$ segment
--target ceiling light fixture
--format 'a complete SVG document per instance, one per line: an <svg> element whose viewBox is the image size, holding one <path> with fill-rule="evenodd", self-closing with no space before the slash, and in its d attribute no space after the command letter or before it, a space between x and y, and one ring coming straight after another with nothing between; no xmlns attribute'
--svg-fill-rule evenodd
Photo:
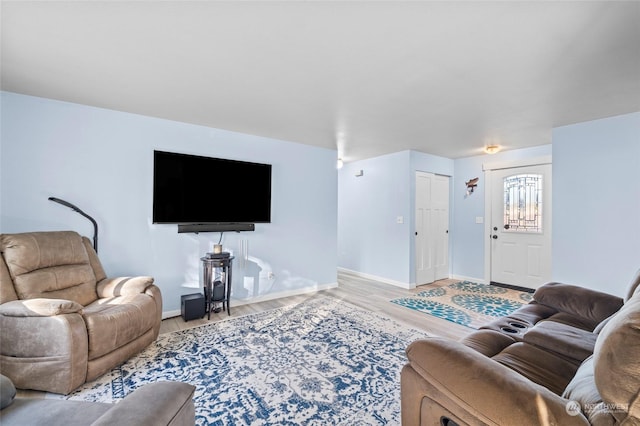
<svg viewBox="0 0 640 426"><path fill-rule="evenodd" d="M500 151L501 149L502 148L498 145L487 145L489 146L485 146L484 151L488 154L494 154Z"/></svg>

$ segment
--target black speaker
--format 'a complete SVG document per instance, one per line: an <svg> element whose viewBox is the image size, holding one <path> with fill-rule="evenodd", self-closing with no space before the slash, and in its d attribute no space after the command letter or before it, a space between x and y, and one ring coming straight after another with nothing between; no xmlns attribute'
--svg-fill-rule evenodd
<svg viewBox="0 0 640 426"><path fill-rule="evenodd" d="M213 301L221 301L225 299L225 287L223 282L221 281L216 281L214 282L213 291Z"/></svg>
<svg viewBox="0 0 640 426"><path fill-rule="evenodd" d="M181 314L184 321L190 321L188 320L203 318L205 315L205 298L203 294L199 293L183 295L181 297Z"/></svg>
<svg viewBox="0 0 640 426"><path fill-rule="evenodd" d="M255 231L255 223L211 223L207 224L178 224L178 233L188 233L211 232L226 232Z"/></svg>

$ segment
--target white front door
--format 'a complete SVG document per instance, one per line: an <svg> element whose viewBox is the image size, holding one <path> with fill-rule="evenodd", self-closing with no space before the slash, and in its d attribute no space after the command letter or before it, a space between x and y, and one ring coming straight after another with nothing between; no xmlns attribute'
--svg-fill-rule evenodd
<svg viewBox="0 0 640 426"><path fill-rule="evenodd" d="M536 288L550 280L551 270L551 164L511 168L491 171L491 221L490 225L491 251L491 282L531 288Z"/></svg>
<svg viewBox="0 0 640 426"><path fill-rule="evenodd" d="M448 236L449 214L449 177L422 172L416 172L415 219L416 284L420 285L433 282L442 278L448 278L449 270L449 261L448 250L449 240Z"/></svg>

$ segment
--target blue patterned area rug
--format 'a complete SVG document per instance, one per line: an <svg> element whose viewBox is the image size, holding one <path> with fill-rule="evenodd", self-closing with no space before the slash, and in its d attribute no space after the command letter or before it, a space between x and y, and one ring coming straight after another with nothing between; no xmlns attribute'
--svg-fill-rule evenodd
<svg viewBox="0 0 640 426"><path fill-rule="evenodd" d="M426 332L413 329L387 318L331 297L320 297L300 304L213 323L187 330L159 335L158 340L141 353L95 381L86 384L66 397L75 400L115 402L145 383L168 380L183 381L195 385L196 424L204 425L400 425L400 371L406 361L405 349L410 342L427 336Z"/></svg>
<svg viewBox="0 0 640 426"><path fill-rule="evenodd" d="M509 289L493 285L480 284L467 281L463 281L448 285L418 292L413 296L394 299L391 302L408 308L457 323L475 329L497 318L510 314L518 308L532 300L532 293Z"/></svg>

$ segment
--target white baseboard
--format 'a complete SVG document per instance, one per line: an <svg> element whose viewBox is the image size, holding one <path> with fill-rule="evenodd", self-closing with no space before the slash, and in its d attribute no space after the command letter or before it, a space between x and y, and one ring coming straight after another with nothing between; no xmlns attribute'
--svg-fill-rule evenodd
<svg viewBox="0 0 640 426"><path fill-rule="evenodd" d="M172 318L177 316L181 316L181 310L175 310L171 311L164 311L162 314L162 319Z"/></svg>
<svg viewBox="0 0 640 426"><path fill-rule="evenodd" d="M416 287L415 283L406 283L398 281L392 280L386 278L364 273L347 269L346 268L338 267L339 272L359 278L368 279L388 284L405 289L412 289Z"/></svg>
<svg viewBox="0 0 640 426"><path fill-rule="evenodd" d="M247 304L267 301L291 296L295 296L303 294L307 294L338 287L338 282L334 283L323 284L285 291L267 294L247 299L231 299L229 304L233 307ZM163 319L175 317L181 315L181 310L164 311L161 318Z"/></svg>
<svg viewBox="0 0 640 426"><path fill-rule="evenodd" d="M470 277L458 275L451 275L451 279L456 279L462 281L469 281L480 284L486 284L484 278L480 278Z"/></svg>

